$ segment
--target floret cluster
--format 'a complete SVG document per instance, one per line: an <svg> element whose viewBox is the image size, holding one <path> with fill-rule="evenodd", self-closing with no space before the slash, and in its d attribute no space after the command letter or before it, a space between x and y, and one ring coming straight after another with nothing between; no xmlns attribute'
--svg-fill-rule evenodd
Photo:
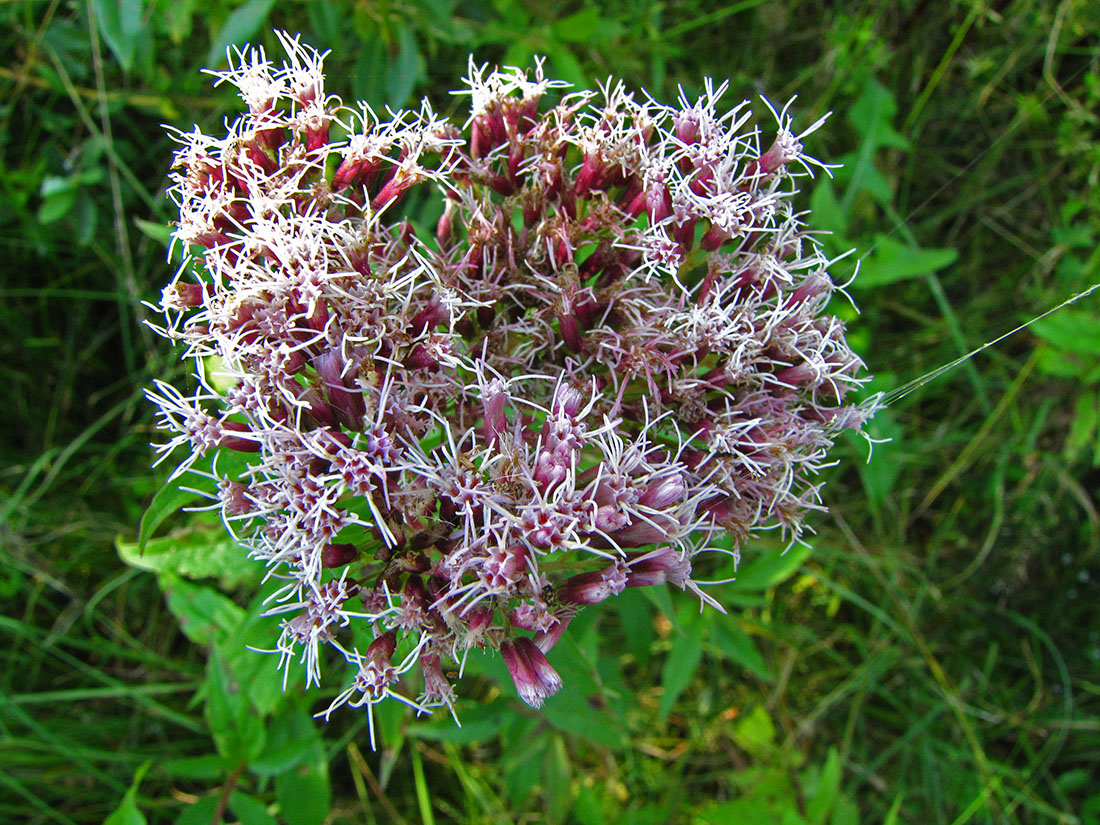
<svg viewBox="0 0 1100 825"><path fill-rule="evenodd" d="M278 649L285 663L304 662L308 686L320 682L327 647L353 666L354 678L326 712L396 697L422 710L454 704L454 676L472 647L500 650L522 700L538 708L562 683L546 656L578 611L634 587L673 584L718 607L694 573L702 552L733 553L758 530L780 529L797 541L807 511L821 508L816 475L838 430L863 427L869 409L844 402L864 368L826 307L836 290L820 247L790 203L800 178L822 164L804 153L801 141L820 121L796 135L786 109L757 126L747 101L721 111L725 84L668 107L609 81L596 92L570 92L541 71L471 66L466 83L472 111L463 126L439 117L429 105L379 116L366 105L347 106L324 90L323 55L283 34L287 58L277 66L258 47L243 51L217 79L237 87L247 109L222 136L180 134L171 190L180 214L174 237L187 251L185 264L163 294L164 332L199 362L200 390L186 394L161 381L150 394L171 437L159 447L164 457L182 448L181 474L206 454L231 451L248 455L247 471L218 478L217 506L247 552L283 582L268 611L282 621ZM217 388L202 377L213 362L223 374ZM424 214L440 215L434 228L417 224Z"/></svg>

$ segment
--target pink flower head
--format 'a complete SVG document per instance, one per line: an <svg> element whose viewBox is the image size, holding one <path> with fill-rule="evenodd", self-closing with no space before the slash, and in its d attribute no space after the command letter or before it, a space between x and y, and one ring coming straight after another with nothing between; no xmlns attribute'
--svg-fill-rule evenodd
<svg viewBox="0 0 1100 825"><path fill-rule="evenodd" d="M627 587L673 585L721 609L693 578L694 561L716 533L733 537L732 555L757 532L778 528L797 542L806 513L822 509L817 474L839 429L861 429L874 409L845 399L866 380L840 319L828 314L831 263L793 202L799 180L820 164L802 144L824 121L796 131L791 103L757 125L748 100L724 107L727 84L705 81L702 96L665 105L609 80L595 92L570 92L542 71L469 65L470 114L463 124L439 117L430 105L382 115L326 92L322 54L281 32L285 60L272 60L260 49L241 49L216 80L238 88L246 109L224 134L180 133L171 191L186 261L162 295L163 333L196 359L199 389L188 395L161 381L149 393L166 436L157 461L182 452L178 470L217 479L212 501L255 559L283 584L266 612L281 618L280 665L303 664L309 686L320 682L323 649L343 658L356 675L325 712L397 699L422 712L453 704L453 679L472 648L501 652L523 701L537 708L562 685L545 656L581 609L612 599ZM416 701L402 696L400 676L419 662L425 689ZM429 233L409 205L441 201L443 217Z"/></svg>

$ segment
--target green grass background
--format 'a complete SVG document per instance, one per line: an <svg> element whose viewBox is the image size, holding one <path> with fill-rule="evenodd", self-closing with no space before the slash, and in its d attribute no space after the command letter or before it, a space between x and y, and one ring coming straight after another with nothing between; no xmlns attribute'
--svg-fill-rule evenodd
<svg viewBox="0 0 1100 825"><path fill-rule="evenodd" d="M328 90L378 106L411 104L424 95L461 119L463 102L449 99L472 51L477 60L521 65L546 54L548 72L586 87L612 73L664 100L700 89L703 75L731 81L730 103L763 93L779 104L797 92L797 123L835 112L807 146L813 156L846 163L833 181L808 182L803 198L835 253L855 246L864 271L851 290L863 314L848 316L851 336L884 391L904 384L1017 326L1100 280L1100 7L1091 2L704 2L700 0L311 2L159 0L9 0L0 4L0 323L3 425L0 429L0 821L35 823L243 822L318 825L323 822L833 823L1100 822L1100 518L1097 499L1100 459L1100 297L1086 297L911 393L876 418L874 461L860 440L839 444L812 553L781 557L770 543L747 548L740 581L716 592L731 614L704 613L681 592L625 599L578 620L574 643L554 660L570 685L539 715L520 705L498 664L473 663L458 708L465 727L382 712L383 747L371 753L361 715L346 712L320 727L307 718L333 694L267 693L266 663L242 687L242 644L270 644L273 625L247 621L256 586L232 564L219 584L202 569L154 574L119 559L164 475L150 471L151 411L140 395L153 378L184 375L175 353L140 323L170 275L163 237L172 212L163 194L172 147L160 124L217 131L235 102L198 70L222 62L226 43L263 42L276 55L273 25L330 50ZM161 533L192 551L215 553L222 535L193 516L173 514Z"/></svg>

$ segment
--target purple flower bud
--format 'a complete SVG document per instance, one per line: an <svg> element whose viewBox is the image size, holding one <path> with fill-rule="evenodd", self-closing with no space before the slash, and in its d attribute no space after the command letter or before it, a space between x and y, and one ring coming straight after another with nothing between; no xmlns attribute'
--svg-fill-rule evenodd
<svg viewBox="0 0 1100 825"><path fill-rule="evenodd" d="M547 630L538 632L532 637L532 641L538 649L547 654L559 640L571 622L572 617L572 613L558 614L558 622Z"/></svg>
<svg viewBox="0 0 1100 825"><path fill-rule="evenodd" d="M686 486L682 475L671 475L650 483L638 500L641 505L657 510L664 510L682 501L686 494Z"/></svg>
<svg viewBox="0 0 1100 825"><path fill-rule="evenodd" d="M353 543L346 543L334 544L330 543L323 548L321 556L321 566L325 569L330 569L344 566L359 557L359 549Z"/></svg>
<svg viewBox="0 0 1100 825"><path fill-rule="evenodd" d="M682 588L690 581L691 565L688 555L671 547L665 546L644 554L629 554L627 564L630 569L627 578L626 586L631 587L647 586L670 583Z"/></svg>
<svg viewBox="0 0 1100 825"><path fill-rule="evenodd" d="M522 637L513 642L508 640L502 643L500 650L521 699L528 705L537 709L543 705L545 699L557 692L562 686L561 678L549 663L544 654L530 638Z"/></svg>

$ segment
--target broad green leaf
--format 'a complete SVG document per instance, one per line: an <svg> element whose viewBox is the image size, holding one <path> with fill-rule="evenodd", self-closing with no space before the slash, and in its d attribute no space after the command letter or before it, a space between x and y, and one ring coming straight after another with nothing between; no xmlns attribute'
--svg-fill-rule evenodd
<svg viewBox="0 0 1100 825"><path fill-rule="evenodd" d="M1085 310L1063 309L1032 324L1031 328L1035 335L1050 344L1060 349L1074 353L1093 355L1100 355L1100 316Z"/></svg>
<svg viewBox="0 0 1100 825"><path fill-rule="evenodd" d="M131 543L116 538L116 548L121 559L131 566L157 573L168 572L191 579L219 578L223 586L230 588L245 584L256 583L262 578L263 565L247 557L247 551L225 534L222 524L198 523L165 536L148 541L143 551L139 543Z"/></svg>
<svg viewBox="0 0 1100 825"><path fill-rule="evenodd" d="M268 812L265 805L259 800L252 796L239 791L234 791L229 797L229 809L240 821L241 825L278 825L276 818Z"/></svg>
<svg viewBox="0 0 1100 825"><path fill-rule="evenodd" d="M684 635L676 641L661 669L661 685L663 690L658 711L658 719L664 722L680 696L690 683L702 656L702 640L700 634L692 632Z"/></svg>
<svg viewBox="0 0 1100 825"><path fill-rule="evenodd" d="M457 726L445 709L437 710L430 721L425 720L410 723L405 731L408 736L422 739L467 744L485 741L497 736L509 720L508 714L509 706L501 699L488 705L476 707L462 713L459 718L462 727Z"/></svg>
<svg viewBox="0 0 1100 825"><path fill-rule="evenodd" d="M592 5L558 20L552 26L552 33L560 40L571 43L597 43L615 36L621 28L617 22L601 18L599 6Z"/></svg>
<svg viewBox="0 0 1100 825"><path fill-rule="evenodd" d="M545 752L549 745L549 738L545 732L541 735L529 730L526 735L519 739L513 740L501 758L502 784L506 798L514 806L518 806L528 798L538 783Z"/></svg>
<svg viewBox="0 0 1100 825"><path fill-rule="evenodd" d="M773 678L753 639L732 620L723 616L723 620L714 622L711 631L711 639L728 660L743 667L767 682L771 682Z"/></svg>
<svg viewBox="0 0 1100 825"><path fill-rule="evenodd" d="M724 587L733 593L748 591L762 591L779 584L792 576L811 553L811 548L799 544L782 553L767 551L748 562L742 562L737 571L735 580Z"/></svg>
<svg viewBox="0 0 1100 825"><path fill-rule="evenodd" d="M125 794L121 803L104 821L104 825L146 825L147 820L138 807L137 800L138 789L145 774L151 765L152 761L146 761L136 770L132 784Z"/></svg>
<svg viewBox="0 0 1100 825"><path fill-rule="evenodd" d="M815 226L823 230L841 235L847 232L848 217L843 210L837 197L834 182L827 176L821 175L810 196L810 204ZM840 239L834 237L835 245L842 247L846 245Z"/></svg>
<svg viewBox="0 0 1100 825"><path fill-rule="evenodd" d="M858 98L848 111L847 118L866 142L874 148L887 147L905 151L911 148L910 141L893 129L892 123L897 111L897 105L892 95L883 85L873 78L868 78Z"/></svg>
<svg viewBox="0 0 1100 825"><path fill-rule="evenodd" d="M738 746L753 756L764 754L770 751L775 742L776 732L772 719L763 706L757 705L749 714L739 720L735 725L733 737Z"/></svg>
<svg viewBox="0 0 1100 825"><path fill-rule="evenodd" d="M242 46L257 34L266 21L274 4L274 0L249 0L231 13L213 40L206 59L206 66L223 66L226 59L226 49L230 46Z"/></svg>
<svg viewBox="0 0 1100 825"><path fill-rule="evenodd" d="M938 271L954 262L958 256L957 250L949 248L924 249L908 247L884 235L875 235L874 251L863 261L858 274L851 288L864 289L893 283L913 278L917 276Z"/></svg>
<svg viewBox="0 0 1100 825"><path fill-rule="evenodd" d="M554 696L549 698L541 711L545 719L553 726L559 730L575 734L598 744L614 749L622 749L627 743L622 722L610 712L592 707L583 691L571 690L567 685Z"/></svg>
<svg viewBox="0 0 1100 825"><path fill-rule="evenodd" d="M180 623L181 629L188 638L197 644L210 644L226 639L245 619L245 611L225 596L209 587L190 583L169 572L160 575L160 586L166 596L169 609Z"/></svg>
<svg viewBox="0 0 1100 825"><path fill-rule="evenodd" d="M212 780L217 779L234 766L230 766L223 757L214 754L200 756L176 758L160 763L159 768L170 776L187 779L203 779Z"/></svg>
<svg viewBox="0 0 1100 825"><path fill-rule="evenodd" d="M260 777L270 777L278 775L297 767L314 754L315 743L312 739L306 738L299 740L291 740L275 745L268 743L264 751L251 761L248 766L250 771Z"/></svg>
<svg viewBox="0 0 1100 825"><path fill-rule="evenodd" d="M323 825L328 815L331 803L331 791L329 786L328 769L323 746L317 736L311 756L291 771L278 775L274 781L281 820L288 825Z"/></svg>
<svg viewBox="0 0 1100 825"><path fill-rule="evenodd" d="M630 651L641 666L648 663L652 653L652 644L656 634L653 625L654 610L651 604L637 588L629 588L611 601L611 606L619 615L622 629Z"/></svg>
<svg viewBox="0 0 1100 825"><path fill-rule="evenodd" d="M143 0L93 0L99 31L107 45L125 72L131 72L137 47L143 12Z"/></svg>
<svg viewBox="0 0 1100 825"><path fill-rule="evenodd" d="M232 764L246 764L262 751L265 745L265 731L262 720L255 712L247 698L242 685L233 677L225 660L215 646L208 661L207 672L206 718L218 752Z"/></svg>
<svg viewBox="0 0 1100 825"><path fill-rule="evenodd" d="M175 825L210 825L218 806L219 800L217 796L212 795L203 797L196 802L183 809L175 821Z"/></svg>

